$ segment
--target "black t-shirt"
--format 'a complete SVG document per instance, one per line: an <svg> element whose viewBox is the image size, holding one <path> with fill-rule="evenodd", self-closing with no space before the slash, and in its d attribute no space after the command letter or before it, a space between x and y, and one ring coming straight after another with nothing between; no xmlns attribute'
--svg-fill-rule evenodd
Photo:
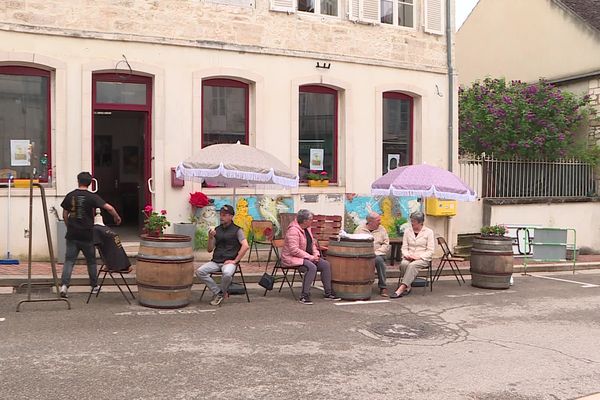
<svg viewBox="0 0 600 400"><path fill-rule="evenodd" d="M313 253L313 241L311 236L307 228L303 230L307 241L306 250L307 253L312 255Z"/></svg>
<svg viewBox="0 0 600 400"><path fill-rule="evenodd" d="M69 212L69 216L67 222L67 228L66 239L70 240L93 241L93 227L94 223L95 209L103 207L106 203L102 198L97 195L86 190L76 189L66 195L60 206Z"/></svg>
<svg viewBox="0 0 600 400"><path fill-rule="evenodd" d="M118 271L127 270L131 264L122 246L119 236L108 227L100 225L94 225L93 229L94 239L94 243L98 248L104 262L109 269L113 271Z"/></svg>

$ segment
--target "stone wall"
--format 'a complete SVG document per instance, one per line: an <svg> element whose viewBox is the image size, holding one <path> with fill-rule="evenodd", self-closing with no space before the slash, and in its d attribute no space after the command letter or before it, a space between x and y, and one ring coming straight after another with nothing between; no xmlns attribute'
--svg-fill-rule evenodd
<svg viewBox="0 0 600 400"><path fill-rule="evenodd" d="M254 6L239 7L194 0L105 0L101 2L90 0L5 0L0 3L0 30L112 40L145 42L274 54L318 57L378 65L390 65L409 69L428 70L443 73L446 65L445 36L425 33L422 24L422 2L417 2L416 29L411 29L386 26L357 24L344 17L317 16L305 13L288 14L269 10L269 0L257 0ZM340 14L345 16L345 1L340 0Z"/></svg>
<svg viewBox="0 0 600 400"><path fill-rule="evenodd" d="M588 93L591 97L591 105L595 111L595 115L592 115L591 121L590 121L589 140L590 145L595 145L600 146L600 79L594 79L589 81L589 91Z"/></svg>

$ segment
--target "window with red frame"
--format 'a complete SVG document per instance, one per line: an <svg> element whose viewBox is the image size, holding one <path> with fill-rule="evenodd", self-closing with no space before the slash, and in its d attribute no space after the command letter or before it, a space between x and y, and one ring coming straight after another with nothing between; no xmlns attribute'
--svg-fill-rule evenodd
<svg viewBox="0 0 600 400"><path fill-rule="evenodd" d="M412 164L413 130L413 99L409 96L395 92L384 92L383 97L383 158L382 162L383 166L382 170L384 174L390 170L398 167Z"/></svg>
<svg viewBox="0 0 600 400"><path fill-rule="evenodd" d="M46 182L51 168L50 127L50 72L32 67L12 66L0 66L0 170L4 170L1 177L5 182L10 172L15 178L28 178L32 167L36 168L36 178L40 178L41 182ZM29 159L26 149L28 143L34 143L33 152Z"/></svg>
<svg viewBox="0 0 600 400"><path fill-rule="evenodd" d="M327 87L314 85L300 86L299 101L299 157L300 161L299 174L301 180L306 182L306 176L310 171L327 172L331 182L337 182L338 173L337 168L338 112L338 92Z"/></svg>
<svg viewBox="0 0 600 400"><path fill-rule="evenodd" d="M249 124L249 85L239 81L228 79L209 79L202 82L202 147L220 143L234 143L238 141L243 144L249 144L248 128Z"/></svg>

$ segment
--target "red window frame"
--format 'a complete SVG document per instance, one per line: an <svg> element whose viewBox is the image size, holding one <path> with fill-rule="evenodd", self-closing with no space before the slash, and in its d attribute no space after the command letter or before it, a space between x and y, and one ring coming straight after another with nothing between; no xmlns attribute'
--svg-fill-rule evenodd
<svg viewBox="0 0 600 400"><path fill-rule="evenodd" d="M333 170L331 176L331 183L338 183L338 139L339 141L338 122L339 117L338 113L339 107L338 103L339 94L338 90L330 88L325 86L317 85L304 85L299 87L299 92L311 93L334 94L334 110L333 149ZM301 182L307 182L304 178Z"/></svg>
<svg viewBox="0 0 600 400"><path fill-rule="evenodd" d="M34 76L47 77L47 124L46 128L47 152L46 150L49 174L52 168L52 153L51 130L51 123L52 119L51 112L51 71L33 67L19 66L0 66L0 74L9 75ZM48 183L48 179L40 179L40 182ZM7 179L2 179L1 182L7 182Z"/></svg>
<svg viewBox="0 0 600 400"><path fill-rule="evenodd" d="M409 102L409 107L410 111L409 116L410 119L409 124L409 135L408 158L408 165L413 165L413 156L414 134L414 98L408 95L398 92L387 91L383 93L383 99L408 100ZM383 113L384 108L382 106L382 125L383 123ZM382 155L383 153L383 136L382 138Z"/></svg>
<svg viewBox="0 0 600 400"><path fill-rule="evenodd" d="M238 80L221 78L215 78L211 79L205 79L202 81L201 94L201 126L202 124L201 133L201 148L205 147L204 142L205 133L204 128L204 86L223 87L241 88L245 90L245 144L249 145L249 121L250 117L249 110L249 84Z"/></svg>

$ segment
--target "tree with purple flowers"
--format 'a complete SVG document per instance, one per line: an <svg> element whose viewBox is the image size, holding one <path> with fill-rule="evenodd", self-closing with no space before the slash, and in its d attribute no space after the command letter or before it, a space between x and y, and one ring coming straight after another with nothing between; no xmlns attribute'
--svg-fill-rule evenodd
<svg viewBox="0 0 600 400"><path fill-rule="evenodd" d="M477 82L467 89L459 88L459 150L461 154L470 154L493 153L496 158L553 159L574 156L580 147L574 145L574 133L589 113L589 97L576 95L570 92L562 91L551 84L542 80L534 84L530 84L519 81L512 81L508 83L503 79L486 78L483 82Z"/></svg>

